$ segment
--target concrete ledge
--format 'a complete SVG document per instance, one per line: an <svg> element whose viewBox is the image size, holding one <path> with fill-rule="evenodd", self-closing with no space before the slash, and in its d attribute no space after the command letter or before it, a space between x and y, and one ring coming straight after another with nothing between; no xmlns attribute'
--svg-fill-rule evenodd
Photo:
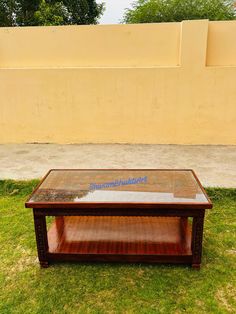
<svg viewBox="0 0 236 314"><path fill-rule="evenodd" d="M113 145L109 144L105 145L67 145L45 144L10 144L6 145L0 145L0 179L25 179L40 178L51 168L191 168L195 170L201 181L204 186L232 187L236 188L236 146L200 146L164 145Z"/></svg>

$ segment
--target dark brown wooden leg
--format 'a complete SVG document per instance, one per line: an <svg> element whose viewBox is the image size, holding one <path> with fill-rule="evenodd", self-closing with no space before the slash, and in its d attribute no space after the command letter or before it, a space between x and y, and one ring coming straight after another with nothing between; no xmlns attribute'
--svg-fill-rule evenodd
<svg viewBox="0 0 236 314"><path fill-rule="evenodd" d="M48 268L49 266L49 262L47 261L40 261L40 267L43 268Z"/></svg>
<svg viewBox="0 0 236 314"><path fill-rule="evenodd" d="M180 220L180 230L182 245L185 250L187 243L187 233L188 221L188 217L181 217Z"/></svg>
<svg viewBox="0 0 236 314"><path fill-rule="evenodd" d="M48 259L47 260L48 244L47 234L46 221L46 217L41 215L37 215L37 213L34 209L34 220L36 239L38 253L38 257L40 264L41 267L45 268L49 266Z"/></svg>
<svg viewBox="0 0 236 314"><path fill-rule="evenodd" d="M188 224L188 217L182 217L180 218L180 222L181 234L184 239L186 236L186 232Z"/></svg>
<svg viewBox="0 0 236 314"><path fill-rule="evenodd" d="M192 255L193 253L192 266L193 268L199 270L200 268L202 252L202 245L203 235L204 215L204 211L202 214L202 211L198 217L193 217L192 232Z"/></svg>
<svg viewBox="0 0 236 314"><path fill-rule="evenodd" d="M58 234L61 235L61 231L59 231L64 229L64 216L56 216L55 219L56 226Z"/></svg>
<svg viewBox="0 0 236 314"><path fill-rule="evenodd" d="M200 270L200 264L192 264L192 268L196 270Z"/></svg>

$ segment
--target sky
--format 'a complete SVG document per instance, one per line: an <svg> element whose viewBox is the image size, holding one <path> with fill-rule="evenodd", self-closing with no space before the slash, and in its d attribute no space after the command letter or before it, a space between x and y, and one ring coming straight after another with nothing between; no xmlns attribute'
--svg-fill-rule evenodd
<svg viewBox="0 0 236 314"><path fill-rule="evenodd" d="M97 0L97 3L105 2L106 9L103 15L99 21L100 24L116 24L120 23L121 18L122 19L124 11L125 8L129 8L131 7L131 3L135 1L133 0Z"/></svg>

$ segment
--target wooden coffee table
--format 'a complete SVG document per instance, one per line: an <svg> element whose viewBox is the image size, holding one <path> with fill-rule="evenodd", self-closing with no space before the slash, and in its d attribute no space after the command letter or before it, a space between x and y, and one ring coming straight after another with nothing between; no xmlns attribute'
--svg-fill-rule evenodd
<svg viewBox="0 0 236 314"><path fill-rule="evenodd" d="M146 262L159 263L186 263L199 270L201 264L203 229L205 209L212 208L212 204L194 172L190 170L160 170L154 169L130 170L60 170L54 169L49 171L25 204L26 208L33 208L34 220L39 262L42 267L48 267L49 262L62 261ZM56 217L47 232L46 216Z"/></svg>

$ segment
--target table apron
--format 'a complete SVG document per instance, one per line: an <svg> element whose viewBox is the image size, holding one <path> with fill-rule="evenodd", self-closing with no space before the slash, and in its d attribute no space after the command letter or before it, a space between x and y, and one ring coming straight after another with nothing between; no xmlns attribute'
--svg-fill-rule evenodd
<svg viewBox="0 0 236 314"><path fill-rule="evenodd" d="M73 209L51 208L47 209L43 208L44 209L38 208L34 208L33 213L38 216L151 216L174 217L204 217L205 209L173 209L169 208L147 209L143 210L139 209L101 209L103 208L95 209Z"/></svg>

